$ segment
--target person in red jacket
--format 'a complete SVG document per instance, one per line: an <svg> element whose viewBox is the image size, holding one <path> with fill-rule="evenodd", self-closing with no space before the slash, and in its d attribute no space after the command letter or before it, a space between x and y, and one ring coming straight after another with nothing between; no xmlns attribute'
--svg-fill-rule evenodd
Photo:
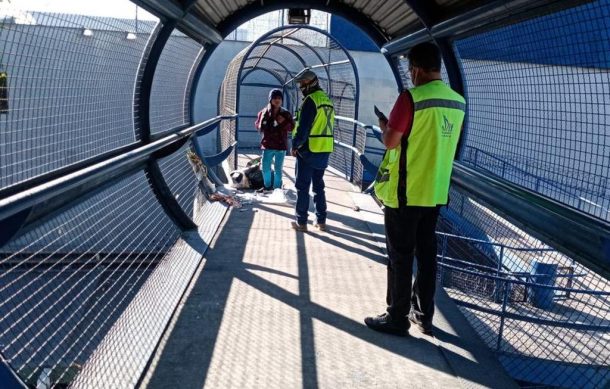
<svg viewBox="0 0 610 389"><path fill-rule="evenodd" d="M268 191L273 189L282 188L282 171L284 159L288 145L287 135L294 127L294 121L290 112L282 108L283 98L282 90L274 89L269 92L269 104L259 112L255 124L258 131L262 133L261 148L263 150L262 161L262 170L264 182L264 190ZM271 181L271 165L274 160L274 175L273 184Z"/></svg>

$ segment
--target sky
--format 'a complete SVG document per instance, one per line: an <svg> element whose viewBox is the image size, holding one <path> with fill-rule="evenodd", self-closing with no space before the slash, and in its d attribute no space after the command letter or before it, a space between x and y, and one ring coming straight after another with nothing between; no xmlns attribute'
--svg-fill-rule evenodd
<svg viewBox="0 0 610 389"><path fill-rule="evenodd" d="M11 4L20 10L25 11L54 12L95 16L99 16L134 19L136 7L130 0L106 0L102 1L84 0L11 0ZM154 20L156 18L141 8L138 11L138 18L142 20Z"/></svg>

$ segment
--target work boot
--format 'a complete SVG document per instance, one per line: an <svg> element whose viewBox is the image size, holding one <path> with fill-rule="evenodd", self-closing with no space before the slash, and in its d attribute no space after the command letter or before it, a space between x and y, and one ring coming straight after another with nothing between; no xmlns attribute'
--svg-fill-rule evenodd
<svg viewBox="0 0 610 389"><path fill-rule="evenodd" d="M376 331L387 333L399 336L407 336L408 334L409 323L405 319L401 322L392 319L389 313L387 312L375 317L368 317L364 319L365 324L370 328Z"/></svg>
<svg viewBox="0 0 610 389"><path fill-rule="evenodd" d="M408 316L409 321L415 325L418 329L421 332L426 335L433 336L433 327L432 323L423 322L422 320L418 319L414 311L411 311Z"/></svg>
<svg viewBox="0 0 610 389"><path fill-rule="evenodd" d="M296 222L292 221L291 224L292 229L302 232L307 232L307 225L305 224L300 224Z"/></svg>
<svg viewBox="0 0 610 389"><path fill-rule="evenodd" d="M317 223L317 221L314 225L317 229L323 232L326 232L327 230L327 225L324 223Z"/></svg>

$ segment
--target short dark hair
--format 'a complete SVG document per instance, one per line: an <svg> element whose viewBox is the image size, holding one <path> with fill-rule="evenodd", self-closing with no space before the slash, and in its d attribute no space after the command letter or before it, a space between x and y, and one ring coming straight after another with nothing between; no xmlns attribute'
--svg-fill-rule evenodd
<svg viewBox="0 0 610 389"><path fill-rule="evenodd" d="M407 56L409 61L410 66L421 68L427 71L441 71L441 54L438 46L430 42L425 42L416 45L411 48Z"/></svg>

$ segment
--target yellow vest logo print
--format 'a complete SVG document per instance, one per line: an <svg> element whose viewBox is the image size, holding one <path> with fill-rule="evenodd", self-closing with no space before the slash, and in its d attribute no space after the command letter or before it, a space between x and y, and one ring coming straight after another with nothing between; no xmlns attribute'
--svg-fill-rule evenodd
<svg viewBox="0 0 610 389"><path fill-rule="evenodd" d="M452 135L453 129L453 123L450 123L446 116L444 115L443 116L442 136L445 137L449 137Z"/></svg>

